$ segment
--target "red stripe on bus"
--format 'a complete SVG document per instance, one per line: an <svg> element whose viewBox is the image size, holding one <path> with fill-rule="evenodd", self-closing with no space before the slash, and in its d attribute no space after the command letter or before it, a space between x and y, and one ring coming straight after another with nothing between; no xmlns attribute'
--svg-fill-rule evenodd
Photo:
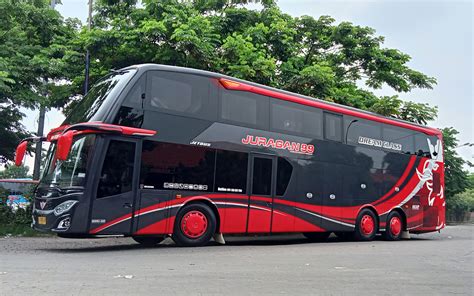
<svg viewBox="0 0 474 296"><path fill-rule="evenodd" d="M300 97L282 92L277 91L251 85L223 78L218 79L226 89L240 91L245 91L278 99L318 108L347 115L352 116L400 127L422 132L428 135L442 135L439 130L432 128L413 125L407 122L404 122L382 117L375 115L354 110L321 102L307 98Z"/></svg>

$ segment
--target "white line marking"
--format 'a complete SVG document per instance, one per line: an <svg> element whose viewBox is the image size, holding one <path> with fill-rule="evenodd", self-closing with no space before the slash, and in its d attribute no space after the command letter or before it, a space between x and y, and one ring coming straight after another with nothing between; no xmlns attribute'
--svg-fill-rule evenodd
<svg viewBox="0 0 474 296"><path fill-rule="evenodd" d="M294 208L300 211L305 212L312 215L329 221L332 222L346 226L351 227L355 227L355 225L339 221L329 218L319 215L309 211L304 210L299 208Z"/></svg>

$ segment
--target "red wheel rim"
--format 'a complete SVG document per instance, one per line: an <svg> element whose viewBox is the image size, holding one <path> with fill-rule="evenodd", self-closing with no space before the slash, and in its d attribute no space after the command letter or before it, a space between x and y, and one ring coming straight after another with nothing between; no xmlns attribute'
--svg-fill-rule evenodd
<svg viewBox="0 0 474 296"><path fill-rule="evenodd" d="M375 226L374 219L369 215L364 215L361 220L360 226L361 224L361 230L364 235L368 236L372 234L374 230Z"/></svg>
<svg viewBox="0 0 474 296"><path fill-rule="evenodd" d="M397 217L392 217L390 221L390 231L392 235L397 236L401 233L401 229L402 225L401 220Z"/></svg>
<svg viewBox="0 0 474 296"><path fill-rule="evenodd" d="M198 238L206 232L208 226L208 222L206 216L200 211L195 210L186 213L181 220L181 230L187 237L192 238Z"/></svg>

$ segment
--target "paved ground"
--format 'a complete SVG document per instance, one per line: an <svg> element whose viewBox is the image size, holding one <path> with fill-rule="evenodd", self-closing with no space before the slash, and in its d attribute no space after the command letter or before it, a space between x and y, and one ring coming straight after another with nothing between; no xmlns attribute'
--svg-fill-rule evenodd
<svg viewBox="0 0 474 296"><path fill-rule="evenodd" d="M309 243L300 236L255 238L227 238L227 246L212 245L200 248L177 248L168 240L154 248L142 248L130 239L71 240L55 238L0 238L0 295L164 295L185 294L266 295L273 294L306 295L310 294L325 295L388 295L393 294L408 295L443 295L450 294L473 295L473 225L447 227L441 234L436 233L415 236L410 240L395 242L377 241L365 243L340 241L333 237L326 243Z"/></svg>

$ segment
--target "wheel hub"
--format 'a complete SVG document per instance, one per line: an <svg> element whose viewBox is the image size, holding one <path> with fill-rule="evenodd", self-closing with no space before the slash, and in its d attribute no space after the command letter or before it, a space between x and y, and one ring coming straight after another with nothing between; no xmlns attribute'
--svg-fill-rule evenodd
<svg viewBox="0 0 474 296"><path fill-rule="evenodd" d="M390 233L391 231L392 235L397 236L401 233L401 222L399 218L397 217L393 217L390 221Z"/></svg>
<svg viewBox="0 0 474 296"><path fill-rule="evenodd" d="M206 216L202 212L198 211L190 211L184 215L181 221L181 228L183 233L187 236L191 238L198 238L206 232L208 226L208 222Z"/></svg>
<svg viewBox="0 0 474 296"><path fill-rule="evenodd" d="M372 234L374 230L375 226L375 223L373 218L369 215L364 215L361 220L361 230L363 234L367 236Z"/></svg>

